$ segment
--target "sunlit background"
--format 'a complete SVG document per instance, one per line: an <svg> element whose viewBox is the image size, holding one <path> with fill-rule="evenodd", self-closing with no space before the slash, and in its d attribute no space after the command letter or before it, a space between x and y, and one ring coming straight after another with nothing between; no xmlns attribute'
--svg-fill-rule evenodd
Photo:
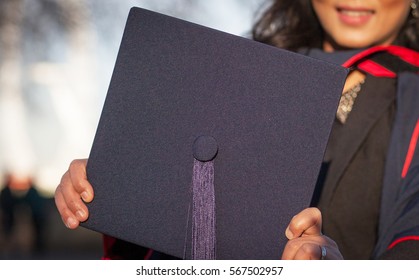
<svg viewBox="0 0 419 280"><path fill-rule="evenodd" d="M22 175L30 175L42 196L52 199L55 188L72 159L88 157L103 103L112 73L128 12L132 6L142 7L241 36L250 37L250 30L260 9L266 5L266 0L89 0L0 0L0 169L2 178L7 172ZM75 232L72 236L82 239L85 235ZM67 240L56 238L57 244Z"/></svg>

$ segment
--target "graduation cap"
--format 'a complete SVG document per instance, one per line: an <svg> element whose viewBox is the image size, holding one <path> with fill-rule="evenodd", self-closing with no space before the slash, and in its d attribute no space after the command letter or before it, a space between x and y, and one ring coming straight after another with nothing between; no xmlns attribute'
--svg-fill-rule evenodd
<svg viewBox="0 0 419 280"><path fill-rule="evenodd" d="M116 63L87 165L87 176L95 191L95 200L88 205L90 216L84 227L174 256L187 259L279 259L286 242L284 232L293 215L309 205L347 72L344 68L213 29L135 7L130 10Z"/></svg>

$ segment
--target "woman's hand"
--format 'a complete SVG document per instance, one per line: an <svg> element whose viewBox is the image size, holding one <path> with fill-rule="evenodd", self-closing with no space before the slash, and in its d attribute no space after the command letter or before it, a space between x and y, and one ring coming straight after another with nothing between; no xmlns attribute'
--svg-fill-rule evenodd
<svg viewBox="0 0 419 280"><path fill-rule="evenodd" d="M94 196L93 188L87 180L86 171L87 159L79 159L71 162L70 166L66 173L62 176L61 181L55 192L55 203L63 221L66 226L71 229L75 229L79 226L80 222L86 221L89 215L88 210L85 204L92 201Z"/></svg>
<svg viewBox="0 0 419 280"><path fill-rule="evenodd" d="M300 212L300 213L293 217L285 233L289 240L286 245L282 257L283 260L308 260L331 259L342 260L343 258L336 243L328 237L322 234L321 230L322 226L322 218L320 210L316 208L307 208Z"/></svg>

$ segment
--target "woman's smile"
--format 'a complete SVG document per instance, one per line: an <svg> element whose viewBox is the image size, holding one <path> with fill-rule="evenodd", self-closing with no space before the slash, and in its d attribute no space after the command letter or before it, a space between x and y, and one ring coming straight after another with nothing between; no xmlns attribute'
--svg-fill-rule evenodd
<svg viewBox="0 0 419 280"><path fill-rule="evenodd" d="M343 24L356 26L364 24L370 21L373 16L374 16L375 12L375 10L362 7L360 7L338 6L336 9L337 14L338 12L338 17Z"/></svg>

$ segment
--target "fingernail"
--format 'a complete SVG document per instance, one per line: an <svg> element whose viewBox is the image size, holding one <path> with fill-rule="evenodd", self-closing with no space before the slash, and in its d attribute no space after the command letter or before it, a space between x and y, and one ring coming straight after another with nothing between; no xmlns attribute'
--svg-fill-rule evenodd
<svg viewBox="0 0 419 280"><path fill-rule="evenodd" d="M293 239L294 237L294 236L290 229L289 228L288 226L285 232L286 237L289 239Z"/></svg>
<svg viewBox="0 0 419 280"><path fill-rule="evenodd" d="M76 216L80 219L84 219L86 214L85 213L83 210L79 210L76 212Z"/></svg>
<svg viewBox="0 0 419 280"><path fill-rule="evenodd" d="M77 226L77 222L74 218L70 217L69 217L66 222L66 226L69 228L72 228Z"/></svg>
<svg viewBox="0 0 419 280"><path fill-rule="evenodd" d="M89 196L88 192L85 191L81 193L81 196L84 201L88 201L89 200Z"/></svg>

